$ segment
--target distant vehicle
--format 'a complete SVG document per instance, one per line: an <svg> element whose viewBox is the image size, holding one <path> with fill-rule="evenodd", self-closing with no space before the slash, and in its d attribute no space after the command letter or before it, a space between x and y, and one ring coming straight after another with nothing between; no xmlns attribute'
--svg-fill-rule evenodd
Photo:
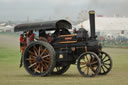
<svg viewBox="0 0 128 85"><path fill-rule="evenodd" d="M30 44L26 45L25 51L23 52L22 61L27 72L32 75L37 76L46 76L50 74L60 75L66 72L69 68L71 64L76 64L77 62L77 67L80 74L86 77L92 77L97 75L104 75L110 72L110 71L112 67L112 62L111 58L107 53L102 51L102 47L100 43L96 40L95 29L95 12L93 11L89 11L90 19L91 32L91 36L89 38L88 33L84 28L80 28L77 32L73 33L70 33L69 29L72 29L72 27L71 23L65 20L49 21L48 22L36 23L25 24L17 25L14 30L16 31L14 32L24 31L25 33L28 31L39 31L39 38L34 40ZM46 31L55 31L50 34L51 35L46 34ZM41 39L40 37L41 35Z"/></svg>
<svg viewBox="0 0 128 85"><path fill-rule="evenodd" d="M13 31L14 29L14 25L0 25L0 32L15 32Z"/></svg>

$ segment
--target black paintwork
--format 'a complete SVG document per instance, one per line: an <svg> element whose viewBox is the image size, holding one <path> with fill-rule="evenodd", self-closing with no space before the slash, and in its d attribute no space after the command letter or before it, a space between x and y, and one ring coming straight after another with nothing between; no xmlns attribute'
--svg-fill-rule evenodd
<svg viewBox="0 0 128 85"><path fill-rule="evenodd" d="M92 40L91 37L88 41L84 41L72 43L65 43L67 44L61 43L56 43L58 42L52 43L52 45L54 48L56 52L56 56L57 62L63 64L64 62L64 65L66 61L67 63L68 64L75 64L76 62L76 61L80 55L84 52L85 52L85 48L87 48L87 51L91 52L95 52L97 55L99 52L98 48L99 50L98 41L96 40ZM63 55L63 58L59 58L60 54ZM72 48L75 48L75 51L72 51ZM77 41L77 38L76 39Z"/></svg>
<svg viewBox="0 0 128 85"><path fill-rule="evenodd" d="M92 39L96 39L95 30L95 11L91 10L93 11L89 11L89 15L90 25L91 37Z"/></svg>

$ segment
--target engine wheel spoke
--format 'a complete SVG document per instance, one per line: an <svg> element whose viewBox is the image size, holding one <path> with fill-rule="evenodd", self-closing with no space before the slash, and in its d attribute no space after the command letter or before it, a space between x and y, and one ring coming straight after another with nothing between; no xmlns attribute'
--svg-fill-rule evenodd
<svg viewBox="0 0 128 85"><path fill-rule="evenodd" d="M37 51L36 53L35 49L33 49L35 56L38 56Z"/></svg>
<svg viewBox="0 0 128 85"><path fill-rule="evenodd" d="M44 71L43 66L41 68L41 73Z"/></svg>
<svg viewBox="0 0 128 85"><path fill-rule="evenodd" d="M110 60L111 59L108 59L106 60L102 62L106 62Z"/></svg>
<svg viewBox="0 0 128 85"><path fill-rule="evenodd" d="M86 54L86 58L89 63L89 60Z"/></svg>
<svg viewBox="0 0 128 85"><path fill-rule="evenodd" d="M89 63L92 65L98 63L98 61L94 61L94 62Z"/></svg>
<svg viewBox="0 0 128 85"><path fill-rule="evenodd" d="M105 70L102 65L101 68L103 71L104 73L105 71Z"/></svg>
<svg viewBox="0 0 128 85"><path fill-rule="evenodd" d="M107 56L106 54L104 58L102 53L102 57L103 59L101 60L104 60Z"/></svg>
<svg viewBox="0 0 128 85"><path fill-rule="evenodd" d="M44 52L48 49L45 48L41 54L40 56L43 56Z"/></svg>
<svg viewBox="0 0 128 85"><path fill-rule="evenodd" d="M81 69L88 66L85 65L80 67Z"/></svg>
<svg viewBox="0 0 128 85"><path fill-rule="evenodd" d="M109 69L106 65L102 65L107 69Z"/></svg>
<svg viewBox="0 0 128 85"><path fill-rule="evenodd" d="M46 60L43 60L45 63L50 64L50 61Z"/></svg>
<svg viewBox="0 0 128 85"><path fill-rule="evenodd" d="M35 56L34 52L33 52L29 50L29 54L34 55Z"/></svg>
<svg viewBox="0 0 128 85"><path fill-rule="evenodd" d="M38 50L35 45L33 47L36 52L38 52Z"/></svg>
<svg viewBox="0 0 128 85"><path fill-rule="evenodd" d="M80 62L80 65L86 65L86 62Z"/></svg>
<svg viewBox="0 0 128 85"><path fill-rule="evenodd" d="M34 67L32 66L36 65L36 63L34 63L29 66L27 67L29 68Z"/></svg>
<svg viewBox="0 0 128 85"><path fill-rule="evenodd" d="M87 67L87 75L89 75L89 67Z"/></svg>
<svg viewBox="0 0 128 85"><path fill-rule="evenodd" d="M43 59L50 56L49 53L48 55L42 56L42 60Z"/></svg>
<svg viewBox="0 0 128 85"><path fill-rule="evenodd" d="M105 65L111 65L109 61L108 63L102 63Z"/></svg>
<svg viewBox="0 0 128 85"><path fill-rule="evenodd" d="M39 45L38 55L40 56L41 49Z"/></svg>

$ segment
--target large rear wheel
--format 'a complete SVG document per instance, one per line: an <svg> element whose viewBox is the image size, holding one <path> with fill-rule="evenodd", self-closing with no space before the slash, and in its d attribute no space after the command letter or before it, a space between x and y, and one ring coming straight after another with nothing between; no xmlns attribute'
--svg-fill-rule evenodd
<svg viewBox="0 0 128 85"><path fill-rule="evenodd" d="M54 49L49 43L42 41L35 41L37 42L33 42L29 44L29 47L28 45L24 53L24 60L23 58L24 62L24 66L28 73L32 74L30 75L39 76L46 76L52 72L54 67L55 67L56 62L54 61L56 61L55 57L55 53Z"/></svg>

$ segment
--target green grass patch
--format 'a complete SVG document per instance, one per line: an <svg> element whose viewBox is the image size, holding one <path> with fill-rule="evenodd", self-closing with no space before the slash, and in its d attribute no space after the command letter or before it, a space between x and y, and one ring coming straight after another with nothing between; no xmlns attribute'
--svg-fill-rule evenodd
<svg viewBox="0 0 128 85"><path fill-rule="evenodd" d="M128 85L128 67L127 69L128 63L128 49L118 48L104 48L103 50L108 53L112 57L113 63L113 67L111 71L108 75L101 76L97 76L92 78L88 78L81 76L77 69L76 65L72 65L68 71L65 74L57 76L39 77L34 77L30 75L26 72L24 68L19 68L20 55L19 48L18 42L15 42L17 38L13 37L12 41L14 42L9 42L4 43L4 41L8 41L4 38L2 41L2 43L0 43L0 85L86 85L84 84L91 85ZM9 35L8 37L10 37ZM7 44L9 45L6 45Z"/></svg>

